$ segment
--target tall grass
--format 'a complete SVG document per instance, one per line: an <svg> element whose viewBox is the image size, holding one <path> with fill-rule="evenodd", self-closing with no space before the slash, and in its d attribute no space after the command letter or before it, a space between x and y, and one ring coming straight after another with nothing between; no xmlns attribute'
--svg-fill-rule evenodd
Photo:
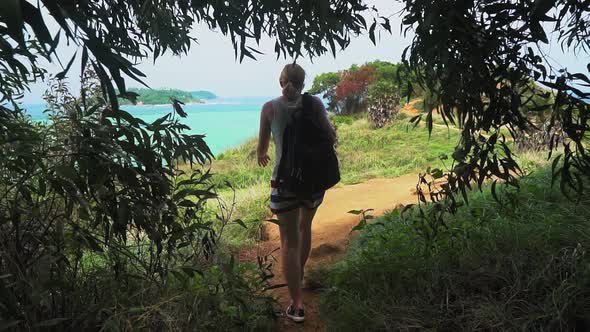
<svg viewBox="0 0 590 332"><path fill-rule="evenodd" d="M447 218L447 228L438 238L433 247L427 248L425 242L413 229L414 219L411 210L402 218L399 211L393 211L363 230L353 243L346 258L333 267L323 281L329 290L323 298L322 311L330 330L341 331L364 330L432 330L455 331L490 330L519 330L540 331L573 330L585 331L590 329L590 257L587 252L590 247L590 199L584 198L577 204L568 200L556 189L551 189L549 171L538 171L522 180L520 191L504 190L499 204L493 199L488 189L481 192L471 192L470 206L464 206L457 215Z"/></svg>
<svg viewBox="0 0 590 332"><path fill-rule="evenodd" d="M371 129L366 119L360 119L349 125L342 125L338 133L340 143L337 149L341 164L342 178L342 184L349 184L359 182L376 177L393 177L424 170L429 166L442 167L442 162L439 157L444 154L450 154L458 140L458 132L436 127L430 137L423 127L414 128L407 121L399 120L393 124L380 129Z"/></svg>

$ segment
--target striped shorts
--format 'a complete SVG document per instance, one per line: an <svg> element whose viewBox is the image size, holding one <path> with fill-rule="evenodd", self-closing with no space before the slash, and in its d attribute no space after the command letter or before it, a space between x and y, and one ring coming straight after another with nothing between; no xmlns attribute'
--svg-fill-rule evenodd
<svg viewBox="0 0 590 332"><path fill-rule="evenodd" d="M311 210L317 208L322 202L324 197L325 191L312 194L311 197L303 199L297 197L294 193L284 190L279 190L278 183L271 179L270 210L275 214L287 212L300 207L304 207Z"/></svg>

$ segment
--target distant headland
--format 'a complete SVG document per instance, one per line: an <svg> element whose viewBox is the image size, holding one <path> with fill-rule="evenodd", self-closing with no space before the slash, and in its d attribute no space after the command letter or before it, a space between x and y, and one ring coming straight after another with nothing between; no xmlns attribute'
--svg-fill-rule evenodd
<svg viewBox="0 0 590 332"><path fill-rule="evenodd" d="M176 99L184 103L203 103L207 100L214 99L218 97L212 92L203 90L195 91L187 91L176 89L168 89L164 88L160 89L136 88L130 88L126 91L137 93L137 105L154 105L169 104L171 99ZM132 104L129 100L120 98L119 100L120 104L127 105Z"/></svg>

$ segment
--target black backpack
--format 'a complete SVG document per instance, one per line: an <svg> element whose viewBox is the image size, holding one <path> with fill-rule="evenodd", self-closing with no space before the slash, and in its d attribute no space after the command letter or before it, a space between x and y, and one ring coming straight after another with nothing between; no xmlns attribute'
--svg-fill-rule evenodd
<svg viewBox="0 0 590 332"><path fill-rule="evenodd" d="M276 180L279 184L279 190L286 190L296 194L299 198L310 198L314 194L329 189L340 181L340 176L338 160L329 134L320 125L318 121L318 115L313 109L313 97L305 92L302 97L302 107L294 111L291 120L285 128L283 135L282 153Z"/></svg>

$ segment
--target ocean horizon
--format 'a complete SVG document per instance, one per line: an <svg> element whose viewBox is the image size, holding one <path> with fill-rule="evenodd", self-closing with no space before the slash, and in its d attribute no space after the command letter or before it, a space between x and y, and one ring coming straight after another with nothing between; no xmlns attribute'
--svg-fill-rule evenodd
<svg viewBox="0 0 590 332"><path fill-rule="evenodd" d="M262 105L274 97L255 96L247 97L233 97L213 99L201 104L188 104L183 106L184 111L188 114L186 118L181 118L181 122L190 127L189 134L206 134L205 141L216 156L224 151L238 146L257 134L258 130L260 112ZM140 106L130 105L122 105L121 108L135 116L149 123L166 114L172 112L172 105L144 105ZM48 116L45 112L46 104L40 104L23 104L22 106L33 121L48 121Z"/></svg>

